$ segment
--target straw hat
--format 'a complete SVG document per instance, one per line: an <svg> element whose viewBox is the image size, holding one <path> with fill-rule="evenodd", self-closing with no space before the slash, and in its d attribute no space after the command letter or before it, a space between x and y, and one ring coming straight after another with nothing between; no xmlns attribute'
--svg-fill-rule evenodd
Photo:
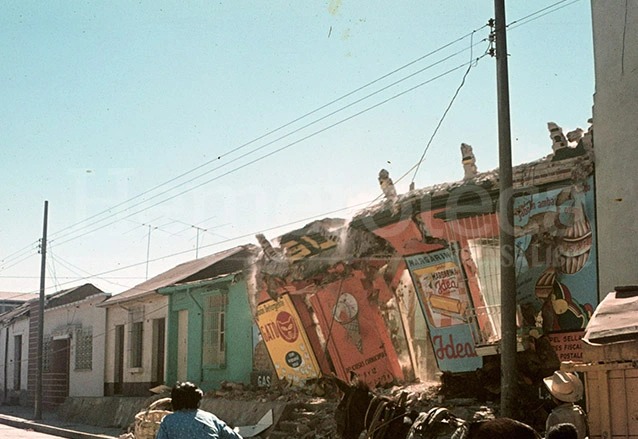
<svg viewBox="0 0 638 439"><path fill-rule="evenodd" d="M553 375L544 379L544 384L552 395L557 399L564 402L576 402L583 398L583 385L578 376L572 373L560 371L555 371Z"/></svg>

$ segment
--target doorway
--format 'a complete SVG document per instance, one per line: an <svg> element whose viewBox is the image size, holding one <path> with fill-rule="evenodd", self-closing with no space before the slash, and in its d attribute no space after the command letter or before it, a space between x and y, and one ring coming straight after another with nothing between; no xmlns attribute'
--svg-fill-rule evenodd
<svg viewBox="0 0 638 439"><path fill-rule="evenodd" d="M124 325L116 325L115 330L115 353L114 363L115 367L114 372L114 386L113 391L115 395L121 395L123 391L124 363L124 337L125 333L124 329Z"/></svg>
<svg viewBox="0 0 638 439"><path fill-rule="evenodd" d="M165 321L164 317L159 319L154 319L152 328L153 332L153 343L152 374L151 379L153 387L164 383L165 348Z"/></svg>
<svg viewBox="0 0 638 439"><path fill-rule="evenodd" d="M188 310L180 310L178 313L178 326L177 349L177 381L187 381L188 361Z"/></svg>

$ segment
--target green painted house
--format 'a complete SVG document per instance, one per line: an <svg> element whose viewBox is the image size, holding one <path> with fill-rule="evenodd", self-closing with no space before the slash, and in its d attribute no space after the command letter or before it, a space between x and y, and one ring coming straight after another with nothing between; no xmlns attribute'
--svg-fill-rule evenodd
<svg viewBox="0 0 638 439"><path fill-rule="evenodd" d="M253 320L247 283L255 254L255 246L241 246L217 254L219 258L211 263L207 269L207 278L160 288L157 292L169 298L167 340L166 384L171 386L178 381L190 381L198 385L205 391L219 388L222 382L226 381L250 384L253 360Z"/></svg>

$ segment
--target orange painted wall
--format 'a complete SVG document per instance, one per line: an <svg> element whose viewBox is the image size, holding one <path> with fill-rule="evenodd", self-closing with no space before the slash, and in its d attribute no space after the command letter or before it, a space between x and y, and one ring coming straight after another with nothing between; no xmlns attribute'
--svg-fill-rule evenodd
<svg viewBox="0 0 638 439"><path fill-rule="evenodd" d="M375 386L403 379L403 373L399 365L398 359L377 304L372 300L379 291L375 291L372 281L367 279L362 271L354 271L350 276L322 287L311 299L324 335L327 339L328 350L339 378L349 381L351 371L369 385Z"/></svg>

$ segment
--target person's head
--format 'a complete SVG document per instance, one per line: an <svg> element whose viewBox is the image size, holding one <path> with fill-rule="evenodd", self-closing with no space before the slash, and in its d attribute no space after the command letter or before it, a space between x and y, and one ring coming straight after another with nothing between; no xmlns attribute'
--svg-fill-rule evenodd
<svg viewBox="0 0 638 439"><path fill-rule="evenodd" d="M546 435L546 439L578 439L578 433L576 428L573 424L569 423L561 423L550 427Z"/></svg>
<svg viewBox="0 0 638 439"><path fill-rule="evenodd" d="M197 409L204 393L197 386L190 382L178 382L173 388L171 392L172 406L174 411L183 410L188 410Z"/></svg>
<svg viewBox="0 0 638 439"><path fill-rule="evenodd" d="M545 385L553 397L560 402L576 402L582 399L583 395L583 384L579 377L575 374L558 370L552 376L548 377L543 380Z"/></svg>

